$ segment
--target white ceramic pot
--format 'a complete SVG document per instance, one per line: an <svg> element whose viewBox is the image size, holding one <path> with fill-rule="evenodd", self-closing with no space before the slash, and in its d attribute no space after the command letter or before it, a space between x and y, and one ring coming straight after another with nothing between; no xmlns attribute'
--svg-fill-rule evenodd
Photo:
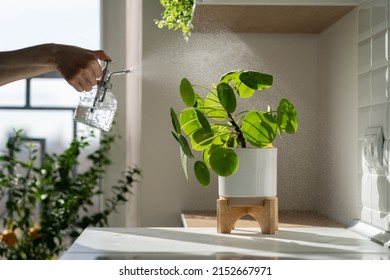
<svg viewBox="0 0 390 280"><path fill-rule="evenodd" d="M238 156L239 160L239 168L233 175L225 177L219 176L218 179L218 183L219 195L225 197L275 197L277 194L277 148L238 148L234 150Z"/></svg>

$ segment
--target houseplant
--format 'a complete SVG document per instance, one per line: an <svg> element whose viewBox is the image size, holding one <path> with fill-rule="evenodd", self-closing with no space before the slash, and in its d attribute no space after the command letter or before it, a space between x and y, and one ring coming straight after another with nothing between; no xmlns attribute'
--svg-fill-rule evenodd
<svg viewBox="0 0 390 280"><path fill-rule="evenodd" d="M176 30L181 29L184 39L188 40L191 34L191 31L193 27L192 22L193 13L194 5L194 0L160 0L160 4L163 6L164 10L161 15L161 20L155 20L155 22L159 28L168 27L166 28Z"/></svg>
<svg viewBox="0 0 390 280"><path fill-rule="evenodd" d="M171 107L170 112L173 128L172 134L180 146L182 167L188 179L187 163L189 159L194 160L194 172L197 179L202 186L208 186L210 182L210 169L221 177L231 176L236 172L239 166L239 158L237 154L237 147L246 148L253 147L262 149L272 147L273 142L278 134L286 133L293 134L298 130L298 119L296 110L293 104L284 97L280 101L275 111L270 105L267 110L245 110L237 113L237 100L251 97L258 91L264 90L272 86L273 75L247 70L236 70L223 75L216 86L210 88L192 85L186 77L182 79L180 85L180 95L186 107L179 114ZM202 98L200 94L196 93L195 89L206 90L206 97ZM201 157L195 157L192 151L201 153Z"/></svg>
<svg viewBox="0 0 390 280"><path fill-rule="evenodd" d="M70 242L80 234L82 230L88 226L106 226L109 215L117 210L118 206L127 200L126 194L130 193L133 183L138 180L140 173L138 168L130 167L123 173L123 177L119 179L117 184L112 187L112 195L104 201L104 209L90 214L90 207L93 203L93 199L102 195L99 185L99 180L104 174L107 167L111 162L108 157L108 153L112 144L117 137L112 134L103 134L99 147L87 156L90 162L90 167L83 172L74 172L77 166L80 153L89 145L89 141L96 135L92 134L73 140L68 148L60 154L46 154L41 164L37 164L37 149L23 137L21 129L8 139L6 154L0 156L0 201L5 207L5 211L0 213L1 222L0 227L4 229L0 234L0 259L53 259L66 249ZM27 145L28 159L21 161L17 156L23 147L23 145Z"/></svg>

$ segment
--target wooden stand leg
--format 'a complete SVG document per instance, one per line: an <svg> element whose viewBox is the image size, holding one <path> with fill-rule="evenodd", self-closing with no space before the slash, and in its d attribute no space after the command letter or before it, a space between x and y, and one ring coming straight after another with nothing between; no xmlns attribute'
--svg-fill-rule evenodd
<svg viewBox="0 0 390 280"><path fill-rule="evenodd" d="M229 205L228 198L221 197L217 201L217 233L230 233L234 226L237 221L242 217L246 215L251 215L258 223L262 233L267 234L274 234L278 228L278 203L277 198L265 198L263 204L263 205L248 206L240 205Z"/></svg>

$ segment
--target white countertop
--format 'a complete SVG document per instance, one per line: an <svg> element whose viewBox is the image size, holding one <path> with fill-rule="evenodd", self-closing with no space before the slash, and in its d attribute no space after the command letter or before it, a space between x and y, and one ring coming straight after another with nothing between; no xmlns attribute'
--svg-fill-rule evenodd
<svg viewBox="0 0 390 280"><path fill-rule="evenodd" d="M282 228L274 235L262 235L257 228L243 228L233 230L231 234L218 234L216 228L177 228L165 227L163 228L87 228L62 256L61 260L69 260L120 259L124 260L133 259L145 260L150 259L315 259L319 260L344 259L381 259L390 260L390 250L350 230L342 228L311 227L305 228Z"/></svg>

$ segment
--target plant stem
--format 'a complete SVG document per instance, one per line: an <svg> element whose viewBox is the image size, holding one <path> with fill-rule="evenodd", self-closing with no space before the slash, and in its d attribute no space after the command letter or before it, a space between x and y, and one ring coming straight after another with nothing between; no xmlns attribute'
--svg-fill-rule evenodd
<svg viewBox="0 0 390 280"><path fill-rule="evenodd" d="M242 132L240 128L236 122L235 121L232 115L228 111L228 116L230 120L230 122L235 129L235 130L237 133L237 139L238 139L240 143L242 148L246 148L246 142Z"/></svg>

